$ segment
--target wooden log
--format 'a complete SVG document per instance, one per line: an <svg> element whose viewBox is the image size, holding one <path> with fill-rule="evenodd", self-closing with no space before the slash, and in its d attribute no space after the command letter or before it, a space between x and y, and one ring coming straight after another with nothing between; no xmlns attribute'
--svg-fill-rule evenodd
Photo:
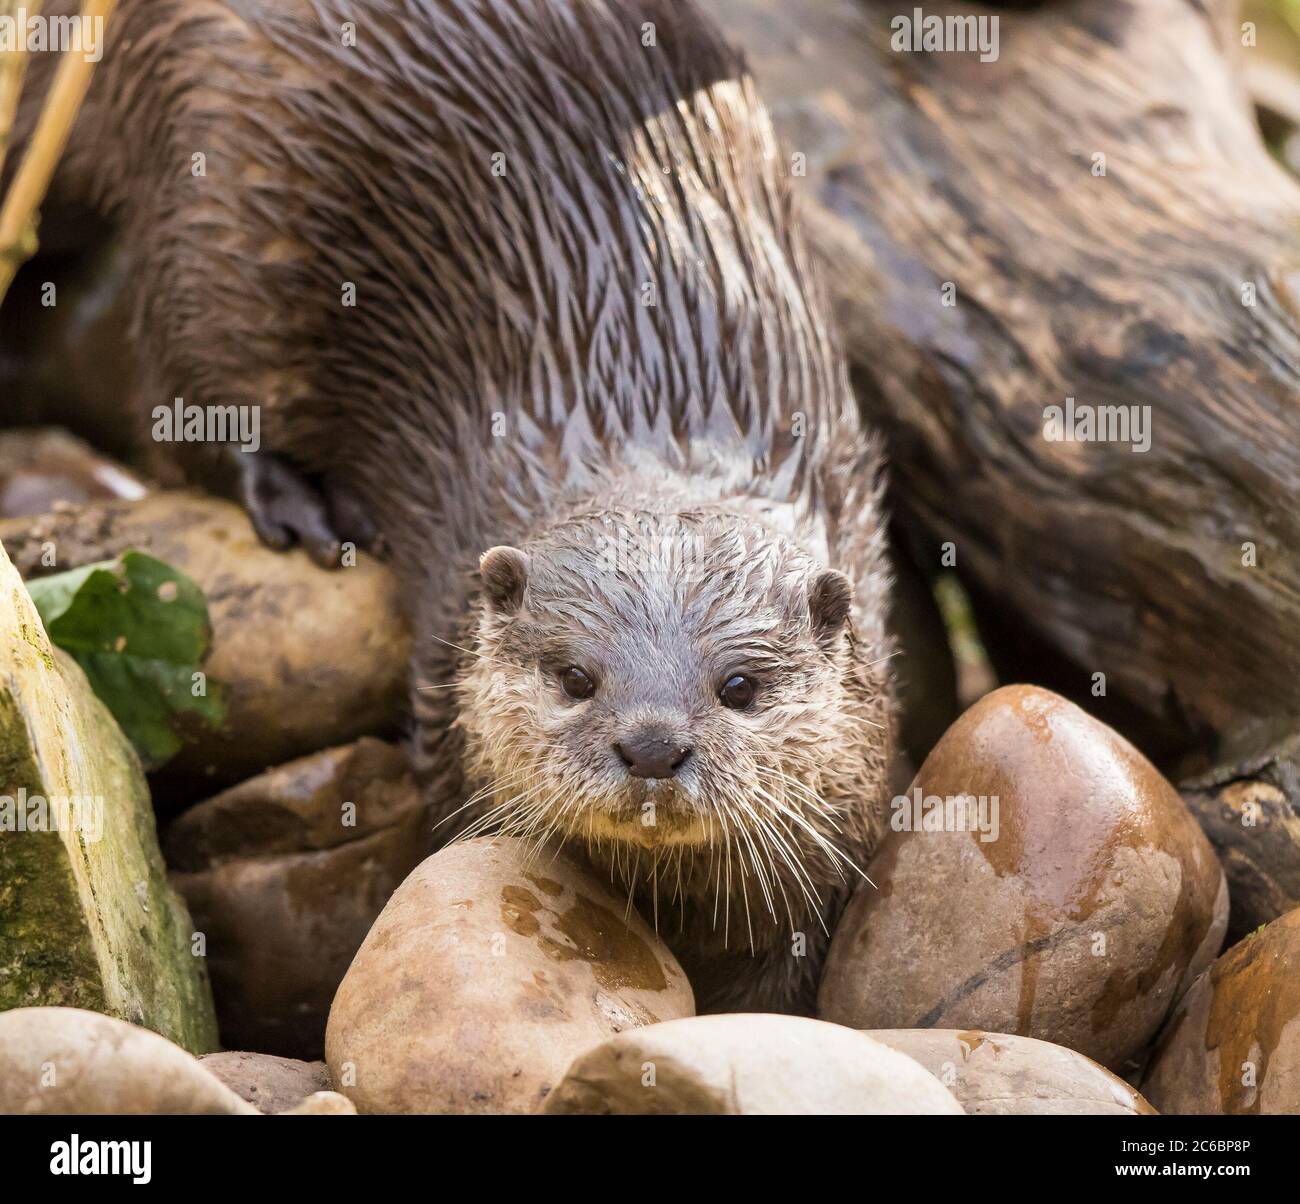
<svg viewBox="0 0 1300 1204"><path fill-rule="evenodd" d="M897 514L937 557L946 542L965 581L1012 635L1002 671L1043 680L1041 648L1059 661L1052 683L1127 732L1206 799L1241 776L1242 766L1282 794L1272 820L1243 835L1256 866L1271 866L1278 907L1300 889L1296 844L1284 836L1300 815L1300 638L1300 187L1264 149L1239 69L1245 56L1236 4L1216 0L1094 0L1001 10L934 2L925 13L998 15L998 59L983 63L977 53L893 51L890 40L899 5L860 0L706 0L705 6L743 46L805 180L804 199L825 260L862 407L889 438ZM1046 407L1134 407L1150 441L1051 441Z"/></svg>

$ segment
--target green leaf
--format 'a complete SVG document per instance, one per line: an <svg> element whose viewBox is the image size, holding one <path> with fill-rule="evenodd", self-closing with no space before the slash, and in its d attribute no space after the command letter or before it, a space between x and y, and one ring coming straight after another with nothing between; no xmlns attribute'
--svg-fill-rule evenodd
<svg viewBox="0 0 1300 1204"><path fill-rule="evenodd" d="M216 684L205 683L205 692L195 697L194 680L211 645L212 632L204 594L190 578L162 562L139 552L128 552L119 558L26 583L51 641L69 653L84 670L96 695L105 703L136 748L147 770L159 768L179 750L187 725L218 726L225 718L224 700Z"/></svg>

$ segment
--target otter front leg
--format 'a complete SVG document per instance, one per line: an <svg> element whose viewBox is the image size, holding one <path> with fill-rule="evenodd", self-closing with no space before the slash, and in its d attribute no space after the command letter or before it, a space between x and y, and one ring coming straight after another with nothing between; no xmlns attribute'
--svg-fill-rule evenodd
<svg viewBox="0 0 1300 1204"><path fill-rule="evenodd" d="M325 497L315 486L284 460L268 452L247 452L230 447L226 453L234 459L235 495L246 511L259 538L276 551L300 544L315 563L326 569L339 568L341 561L342 541L336 532Z"/></svg>

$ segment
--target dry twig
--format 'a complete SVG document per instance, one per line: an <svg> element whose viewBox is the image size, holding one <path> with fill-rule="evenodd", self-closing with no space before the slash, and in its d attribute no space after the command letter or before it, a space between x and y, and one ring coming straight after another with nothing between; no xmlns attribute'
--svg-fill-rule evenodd
<svg viewBox="0 0 1300 1204"><path fill-rule="evenodd" d="M38 213L97 65L82 55L66 52L63 57L33 135L0 209L0 301L4 296L18 268L36 250L36 226ZM19 50L14 56L18 63L6 63L0 82L0 137L7 139L12 124L27 53ZM82 10L82 21L101 21L105 26L118 0L85 0ZM38 7L29 0L25 6L29 15Z"/></svg>

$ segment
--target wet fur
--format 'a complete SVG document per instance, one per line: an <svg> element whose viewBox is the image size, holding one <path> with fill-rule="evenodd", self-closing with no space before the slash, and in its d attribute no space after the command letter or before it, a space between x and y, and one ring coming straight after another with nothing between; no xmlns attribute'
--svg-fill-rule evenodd
<svg viewBox="0 0 1300 1204"><path fill-rule="evenodd" d="M478 593L477 558L490 545L584 537L580 513L635 525L646 513L740 543L695 586L740 635L786 654L790 712L755 723L741 752L798 770L809 820L827 832L834 812L845 854L860 864L875 838L891 735L878 451L860 427L822 292L796 219L788 167L743 64L687 2L663 0L123 0L60 184L117 215L139 257L135 337L144 369L137 412L170 402L262 405L264 444L370 514L383 532L410 599L419 647L414 668L415 755L441 815L453 815L485 782L490 792L441 829L447 833L487 811L493 776L522 766L536 706L526 694L497 698L484 657L540 688L525 636L498 632ZM717 844L671 880L647 881L649 859L594 841L591 859L660 913L707 1006L808 1010L825 936L847 887L815 840L797 846L822 901L766 912L753 868L742 893L728 892L731 922L715 924ZM810 645L800 589L820 566L842 568L856 584L852 622L830 649ZM635 590L584 574L585 625L637 627ZM807 932L809 957L791 956L791 930ZM359 48L343 48L339 28L357 21ZM711 761L722 782L728 750L715 740ZM793 896L796 879L775 862L771 869ZM657 46L642 46L642 23L655 22ZM357 306L341 304L343 282L356 284ZM190 173L194 152L206 155L206 175ZM753 939L736 925L747 900ZM737 771L727 787L738 798L748 785Z"/></svg>

